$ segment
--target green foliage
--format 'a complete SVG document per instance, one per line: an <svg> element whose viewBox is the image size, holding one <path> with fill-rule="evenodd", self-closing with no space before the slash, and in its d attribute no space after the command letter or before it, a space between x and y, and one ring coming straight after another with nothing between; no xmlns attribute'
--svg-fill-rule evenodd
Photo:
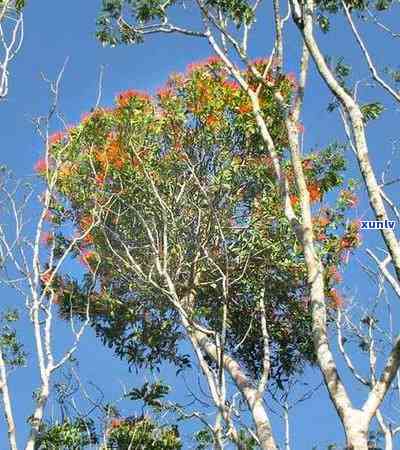
<svg viewBox="0 0 400 450"><path fill-rule="evenodd" d="M131 400L143 400L144 404L153 408L159 409L163 406L160 400L168 394L170 390L169 386L161 382L157 382L150 384L147 382L140 388L134 388L125 395L125 397Z"/></svg>
<svg viewBox="0 0 400 450"><path fill-rule="evenodd" d="M366 122L372 120L376 120L381 115L384 110L383 104L376 102L372 103L368 103L361 106L361 111L363 115L365 123Z"/></svg>
<svg viewBox="0 0 400 450"><path fill-rule="evenodd" d="M318 23L322 32L325 33L329 32L330 28L330 23L329 18L325 15L319 14L317 19L318 21Z"/></svg>
<svg viewBox="0 0 400 450"><path fill-rule="evenodd" d="M19 12L26 6L26 1L24 0L16 0L15 3L16 10Z"/></svg>
<svg viewBox="0 0 400 450"><path fill-rule="evenodd" d="M209 429L205 428L195 433L194 437L197 443L196 450L205 450L209 449L213 442L213 437Z"/></svg>
<svg viewBox="0 0 400 450"><path fill-rule="evenodd" d="M19 320L19 314L17 310L9 310L1 314L0 321L0 344L4 360L7 366L12 367L20 367L26 365L26 354L23 349L23 345L19 342L16 331L11 325Z"/></svg>
<svg viewBox="0 0 400 450"><path fill-rule="evenodd" d="M98 440L96 435L94 423L91 419L82 419L78 418L71 422L69 420L62 423L48 424L43 423L35 443L35 450L83 450L87 446L93 444L97 444Z"/></svg>
<svg viewBox="0 0 400 450"><path fill-rule="evenodd" d="M143 42L143 35L140 31L140 28L149 24L155 25L160 23L167 18L169 10L178 2L176 0L172 0L168 2L164 0L103 0L101 11L97 20L97 38L105 45L116 45L121 43L132 44ZM203 3L205 9L213 12L217 10L221 12L225 17L233 22L238 29L243 24L250 24L254 19L254 14L250 3L246 0L207 0ZM132 23L118 21L124 11L124 17L132 18Z"/></svg>
<svg viewBox="0 0 400 450"><path fill-rule="evenodd" d="M176 426L157 427L149 417L140 417L138 418L128 418L121 421L115 422L110 431L108 436L107 447L103 450L110 449L127 450L132 448L158 450L180 450L182 446Z"/></svg>

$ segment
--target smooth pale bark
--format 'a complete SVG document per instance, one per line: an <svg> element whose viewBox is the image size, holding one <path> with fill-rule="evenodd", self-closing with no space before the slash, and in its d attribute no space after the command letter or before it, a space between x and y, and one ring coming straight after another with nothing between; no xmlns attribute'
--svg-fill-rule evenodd
<svg viewBox="0 0 400 450"><path fill-rule="evenodd" d="M7 429L9 445L11 450L17 450L16 434L16 430L15 426L10 394L8 388L8 381L6 365L1 347L0 348L0 395L2 396L3 402L4 412L7 425Z"/></svg>
<svg viewBox="0 0 400 450"><path fill-rule="evenodd" d="M246 401L253 418L256 429L256 433L259 440L262 450L273 450L277 449L272 433L272 429L266 412L262 394L255 389L243 373L238 363L227 355L224 355L223 361L224 367L228 372ZM205 352L217 362L217 350L215 345L205 336L201 332L195 331L196 337L200 345Z"/></svg>
<svg viewBox="0 0 400 450"><path fill-rule="evenodd" d="M37 436L38 436L40 426L43 420L44 413L44 409L48 399L50 391L48 382L45 382L41 390L40 395L38 399L34 414L33 415L31 428L27 443L24 450L34 450Z"/></svg>
<svg viewBox="0 0 400 450"><path fill-rule="evenodd" d="M355 450L368 450L368 431L370 422L384 398L392 380L399 367L400 361L399 342L395 344L379 382L373 387L362 409L355 409L338 374L333 356L329 349L329 344L326 329L326 309L322 299L323 291L322 266L318 260L312 261L313 243L309 241L305 232L305 255L311 283L311 298L313 305L313 324L314 344L317 352L318 362L331 398L345 429L348 448ZM358 105L351 96L347 94L334 77L321 53L313 35L313 0L308 0L305 5L301 5L295 0L291 0L294 21L302 35L304 40L322 78L344 107L350 119L355 143L356 153L360 169L366 185L371 206L378 220L384 220L387 216L380 190L372 167L370 163L362 113ZM382 234L391 256L398 279L400 279L400 246L392 230L382 230ZM312 224L308 221L309 205L307 192L303 192L303 201L302 206L303 222L310 229ZM304 176L300 166L296 175L299 191L304 186Z"/></svg>
<svg viewBox="0 0 400 450"><path fill-rule="evenodd" d="M255 425L257 438L259 439L261 450L278 450L272 433L272 429L265 407L263 399L263 393L260 393L250 382L245 375L236 361L228 355L224 354L223 359L224 368L229 374L246 401L253 419ZM187 331L194 339L205 353L215 361L218 362L218 353L216 345L202 332L193 328L183 316L182 322Z"/></svg>

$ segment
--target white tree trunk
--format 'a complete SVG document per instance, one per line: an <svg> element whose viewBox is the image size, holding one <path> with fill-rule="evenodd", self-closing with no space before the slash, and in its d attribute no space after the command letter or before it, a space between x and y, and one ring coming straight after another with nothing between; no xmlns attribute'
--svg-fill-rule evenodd
<svg viewBox="0 0 400 450"><path fill-rule="evenodd" d="M254 422L256 430L256 434L262 450L278 450L276 443L272 434L272 428L266 410L263 399L263 393L260 393L250 382L243 373L238 363L228 355L224 355L223 360L224 367L229 374L246 401ZM205 334L198 330L194 330L184 317L182 321L186 329L194 338L205 353L218 363L218 353L215 344L210 341Z"/></svg>
<svg viewBox="0 0 400 450"><path fill-rule="evenodd" d="M3 357L3 353L0 347L0 393L3 400L4 412L6 420L9 444L11 450L18 450L16 439L16 430L14 420L10 395L8 388L8 380L7 375L6 364Z"/></svg>

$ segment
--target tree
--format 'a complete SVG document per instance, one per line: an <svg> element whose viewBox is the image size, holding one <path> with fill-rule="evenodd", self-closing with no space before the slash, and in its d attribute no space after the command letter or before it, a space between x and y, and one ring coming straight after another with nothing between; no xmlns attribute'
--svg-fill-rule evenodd
<svg viewBox="0 0 400 450"><path fill-rule="evenodd" d="M0 0L0 41L2 49L0 59L0 99L4 99L8 95L9 89L9 78L10 72L9 67L12 61L20 51L23 41L24 36L23 25L23 9L25 6L25 0Z"/></svg>
<svg viewBox="0 0 400 450"><path fill-rule="evenodd" d="M300 38L297 42L302 54L299 64L299 88L296 100L290 106L283 100L279 88L273 93L284 116L295 179L301 205L297 215L291 206L287 179L279 162L277 151L279 145L274 141L267 119L260 110L258 90L272 83L267 77L268 71L260 71L255 64L250 63L248 53L248 39L262 2L233 1L197 1L192 5L200 14L202 21L197 29L176 23L174 12L175 2L142 2L117 0L104 2L98 22L99 28L98 36L101 41L112 44L141 42L147 34L174 32L206 39L223 61L226 68L247 94L263 140L273 162L276 181L281 187L281 207L287 219L297 231L299 240L303 243L311 296L314 346L318 362L331 398L345 429L348 447L356 449L367 448L367 438L369 426L390 387L399 365L399 340L395 339L380 376L372 379L363 408L356 408L350 398L337 370L336 359L331 349L327 328L328 323L325 302L324 264L317 249L313 229L309 195L301 162L298 125L306 84L309 54L313 59L320 75L331 91L340 107L350 145L355 153L373 214L379 220L387 220L389 216L386 205L392 209L394 205L377 181L376 169L372 166L368 153L366 122L379 116L383 106L379 103L362 104L357 98L357 82L353 91L345 85L346 65L337 64L335 73L323 56L320 43L314 31L314 24L317 20L325 33L330 29L329 14L342 12L361 51L362 60L370 71L374 82L395 102L399 100L397 91L379 72L355 23L354 14L358 11L363 19L368 13L374 26L393 38L398 35L382 22L379 17L380 11L389 9L391 2L377 2L375 6L378 11L373 13L366 2L302 2L290 1L290 14L300 33ZM376 257L378 268L389 285L398 293L399 267L399 243L392 229L380 230L388 256L382 262ZM274 1L271 14L275 27L275 41L272 45L272 53L277 59L277 66L281 67L284 62L284 26L290 15L282 19L280 2ZM254 89L241 75L240 63L244 64L254 75L259 82L258 89ZM390 67L387 72L396 80L396 70ZM290 35L290 45L295 45L296 40ZM386 267L391 263L394 274Z"/></svg>
<svg viewBox="0 0 400 450"><path fill-rule="evenodd" d="M87 233L85 241L74 247L76 255L86 267L89 277L96 273L96 292L90 295L85 284L81 286L74 280L64 278L58 293L61 315L82 314L88 297L93 325L106 343L115 347L118 354L139 366L157 366L162 360L169 360L181 368L189 363L187 355L180 355L178 345L181 339L190 340L219 414L213 429L216 448L222 448L226 437L233 440L239 448L244 448L230 405L232 396L224 378L227 373L245 400L254 422L258 445L264 449L276 448L263 398L269 377L281 387L286 378L300 372L304 363L316 361L310 339L312 335L305 262L301 245L287 219L279 209L280 193L274 181L273 159L268 157L246 94L228 76L220 59L212 58L204 62L191 65L187 75L174 75L153 100L145 93L130 90L117 95L115 108L97 109L54 141L49 154L48 176L58 167L57 190L51 212L63 226L74 225L80 233ZM315 210L313 229L318 231L321 256L328 269L324 275L329 309L341 308L341 300L334 287L341 254L359 244L357 225L346 226L345 213L355 199L351 191L345 190L335 206ZM283 117L273 94L279 88L287 102L291 101L295 81L271 67L271 62L262 60L255 63L260 71L270 68L270 85L260 90L259 96L262 113L268 116L271 132L278 145L277 158L287 177L291 209L300 210L299 202L293 181L293 167L283 151L288 144ZM307 189L314 204L343 183L340 173L345 168L340 149L333 145L317 154L311 154L301 162L307 174ZM254 75L249 70L239 75L250 84L256 83ZM72 245L67 237L60 238L63 245ZM100 205L98 212L93 213L93 205Z"/></svg>

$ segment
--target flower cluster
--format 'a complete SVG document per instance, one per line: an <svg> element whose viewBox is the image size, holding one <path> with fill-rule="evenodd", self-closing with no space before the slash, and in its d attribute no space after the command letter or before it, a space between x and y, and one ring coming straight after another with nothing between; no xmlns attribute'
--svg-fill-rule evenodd
<svg viewBox="0 0 400 450"><path fill-rule="evenodd" d="M60 131L58 131L49 136L48 141L48 142L50 146L58 144L63 141L66 137L68 135L64 132Z"/></svg>
<svg viewBox="0 0 400 450"><path fill-rule="evenodd" d="M190 75L197 71L202 70L206 67L211 66L219 66L222 62L221 58L217 56L211 56L199 62L189 64L187 67L187 74Z"/></svg>
<svg viewBox="0 0 400 450"><path fill-rule="evenodd" d="M150 96L145 92L136 90L128 90L118 94L116 98L117 103L120 107L124 107L128 106L131 100L134 99L138 99L143 101L149 101L150 100Z"/></svg>
<svg viewBox="0 0 400 450"><path fill-rule="evenodd" d="M35 172L41 175L45 174L48 170L48 164L46 159L45 158L41 158L35 163L34 168Z"/></svg>

